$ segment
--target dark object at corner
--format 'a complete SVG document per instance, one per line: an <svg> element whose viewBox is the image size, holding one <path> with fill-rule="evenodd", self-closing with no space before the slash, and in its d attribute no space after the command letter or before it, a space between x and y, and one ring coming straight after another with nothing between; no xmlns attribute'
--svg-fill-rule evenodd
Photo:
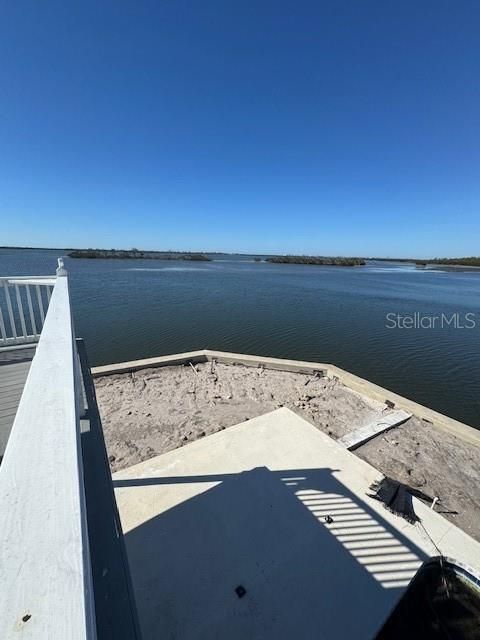
<svg viewBox="0 0 480 640"><path fill-rule="evenodd" d="M384 503L385 507L393 513L404 518L409 522L413 524L420 521L413 508L412 493L409 487L386 476L380 481L376 482L371 485L370 489L373 493L367 495Z"/></svg>

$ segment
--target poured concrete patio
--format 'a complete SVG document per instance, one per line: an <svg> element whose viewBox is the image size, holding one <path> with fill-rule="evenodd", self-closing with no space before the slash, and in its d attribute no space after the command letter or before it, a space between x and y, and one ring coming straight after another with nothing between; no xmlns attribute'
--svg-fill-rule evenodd
<svg viewBox="0 0 480 640"><path fill-rule="evenodd" d="M472 566L480 566L480 545L419 501L412 499L422 524L411 525L366 495L370 485L381 474L288 409L282 408L114 474L114 486L125 539L143 640L161 637L184 639L373 638L394 608L421 563L429 557L444 554Z"/></svg>

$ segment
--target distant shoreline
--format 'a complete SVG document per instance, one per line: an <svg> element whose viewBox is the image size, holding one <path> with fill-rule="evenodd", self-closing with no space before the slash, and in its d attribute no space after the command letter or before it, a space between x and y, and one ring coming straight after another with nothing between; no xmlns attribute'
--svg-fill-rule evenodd
<svg viewBox="0 0 480 640"><path fill-rule="evenodd" d="M129 250L117 250L88 249L84 250L74 250L67 254L69 258L82 259L148 259L171 260L208 261L212 261L212 258L203 253L178 252L144 251L135 249ZM365 259L361 258L286 255L282 256L276 255L265 257L265 262L280 264L293 264L350 267L366 265ZM262 260L254 255L254 259L257 263Z"/></svg>
<svg viewBox="0 0 480 640"><path fill-rule="evenodd" d="M0 246L0 251L5 249L10 250L21 250L44 251L58 251L65 252L71 251L75 250L71 248L59 247L42 247L20 246Z"/></svg>
<svg viewBox="0 0 480 640"><path fill-rule="evenodd" d="M82 259L149 259L172 260L203 261L211 261L212 259L203 253L183 252L169 252L132 250L118 250L114 249L110 250L87 249L85 250L74 250L67 254L69 258Z"/></svg>
<svg viewBox="0 0 480 640"><path fill-rule="evenodd" d="M359 266L363 266L366 264L366 260L362 258L338 257L305 256L286 255L284 256L276 256L268 257L264 260L269 263L280 264L296 264L309 265L332 266L352 267Z"/></svg>
<svg viewBox="0 0 480 640"><path fill-rule="evenodd" d="M109 259L148 259L210 261L215 260L211 256L223 255L230 256L244 256L253 258L257 262L269 262L275 264L294 264L336 266L361 266L369 262L404 263L427 269L440 269L474 271L480 269L480 257L438 258L430 259L379 257L371 257L353 258L342 256L334 257L299 255L289 255L209 251L205 252L191 251L146 251L134 249L127 250L121 249L79 249L59 247L4 246L0 246L0 250L58 251L72 258Z"/></svg>
<svg viewBox="0 0 480 640"><path fill-rule="evenodd" d="M447 271L461 271L465 272L472 271L480 271L480 266L470 265L455 264L441 263L428 263L425 265L417 264L416 267L420 269L424 269L426 271L434 271L438 270Z"/></svg>
<svg viewBox="0 0 480 640"><path fill-rule="evenodd" d="M417 267L431 268L440 267L448 267L453 269L457 269L461 268L466 269L476 269L480 268L480 257L471 257L467 258L462 258L446 259L448 258L429 260L420 260L414 261Z"/></svg>
<svg viewBox="0 0 480 640"><path fill-rule="evenodd" d="M450 267L453 269L467 268L468 269L475 269L480 268L480 257L447 258L424 259L390 258L380 258L376 257L367 259L371 261L375 261L405 263L415 264L418 267L424 267L428 268L439 267Z"/></svg>

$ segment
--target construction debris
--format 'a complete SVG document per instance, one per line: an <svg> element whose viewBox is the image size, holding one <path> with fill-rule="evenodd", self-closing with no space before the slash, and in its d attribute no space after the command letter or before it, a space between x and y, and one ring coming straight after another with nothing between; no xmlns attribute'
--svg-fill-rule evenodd
<svg viewBox="0 0 480 640"><path fill-rule="evenodd" d="M409 487L386 476L381 480L373 484L370 488L372 492L369 496L382 502L388 510L397 515L402 517L412 524L420 521L414 510L413 505L412 496L409 490Z"/></svg>
<svg viewBox="0 0 480 640"><path fill-rule="evenodd" d="M112 470L116 471L178 447L185 433L193 432L187 442L195 440L199 431L204 431L207 435L283 406L288 407L335 440L340 440L364 425L385 421L396 412L386 407L384 399L377 401L347 387L338 379L264 368L261 378L256 368L220 363L216 361L213 370L218 382L212 384L211 363L196 363L194 377L190 371L193 366L174 365L162 368L138 370L133 377L129 373L108 375L95 380L98 401ZM435 508L475 538L480 539L480 504L472 488L480 484L480 450L452 434L444 432L428 421L413 416L391 430L392 436L386 438L384 431L355 448L355 454L388 476L428 495L441 497ZM140 394L142 379L149 381Z"/></svg>

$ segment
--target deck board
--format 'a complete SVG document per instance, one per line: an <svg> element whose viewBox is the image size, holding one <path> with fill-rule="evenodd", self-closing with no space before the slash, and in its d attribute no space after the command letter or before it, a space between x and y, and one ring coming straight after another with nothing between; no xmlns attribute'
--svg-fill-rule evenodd
<svg viewBox="0 0 480 640"><path fill-rule="evenodd" d="M27 377L34 351L31 349L7 351L0 352L0 460L3 457L8 439L12 428L16 413Z"/></svg>

